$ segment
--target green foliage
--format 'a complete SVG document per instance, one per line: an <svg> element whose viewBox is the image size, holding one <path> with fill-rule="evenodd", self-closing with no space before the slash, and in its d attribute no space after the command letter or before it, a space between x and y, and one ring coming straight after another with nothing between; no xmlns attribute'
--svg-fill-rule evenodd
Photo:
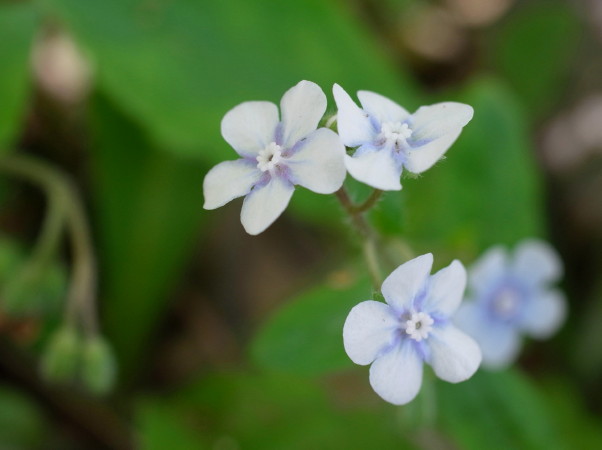
<svg viewBox="0 0 602 450"><path fill-rule="evenodd" d="M30 92L30 81L29 77L30 67L29 51L37 25L37 15L32 2L2 2L0 6L0 54L0 97L1 101L0 116L0 154L7 153L20 130Z"/></svg>
<svg viewBox="0 0 602 450"><path fill-rule="evenodd" d="M100 86L120 108L140 124L161 149L202 158L211 163L237 158L220 136L219 124L226 111L245 100L270 100L277 103L283 93L301 79L314 80L328 92L335 81L352 88L378 88L379 92L397 94L398 98L416 102L408 88L410 83L388 63L373 37L364 31L360 23L354 23L341 5L317 0L282 2L275 0L230 0L217 2L177 1L160 1L147 4L132 0L111 0L90 3L77 0L50 0L53 12L63 19L81 43L91 54L97 67Z"/></svg>
<svg viewBox="0 0 602 450"><path fill-rule="evenodd" d="M64 303L67 284L67 277L65 268L56 262L45 267L33 267L27 265L28 261L24 250L15 242L6 237L0 237L0 289L1 295L0 299L2 309L11 316L37 316L56 313Z"/></svg>
<svg viewBox="0 0 602 450"><path fill-rule="evenodd" d="M554 410L548 408L544 400L544 394L530 381L518 371L493 372L481 371L468 381L455 385L442 382L438 384L438 389L441 425L463 450L482 449L485 442L488 448L497 449L519 448L524 449L568 449L566 441L555 425L553 418Z"/></svg>
<svg viewBox="0 0 602 450"><path fill-rule="evenodd" d="M9 450L29 450L44 449L48 443L45 437L48 430L47 424L35 403L30 399L14 388L4 385L0 385L0 448Z"/></svg>
<svg viewBox="0 0 602 450"><path fill-rule="evenodd" d="M512 244L525 237L541 235L542 203L540 181L535 168L527 131L525 116L513 93L495 80L480 80L473 82L457 100L473 105L475 112L474 117L442 161L418 178L406 180L402 194L407 207L405 211L405 227L390 227L387 231L403 235L412 243L420 243L421 248L430 249L447 248L459 255L467 251L475 255L492 244ZM401 207L399 200L395 207Z"/></svg>
<svg viewBox="0 0 602 450"><path fill-rule="evenodd" d="M172 417L178 417L191 428L203 433L214 448L220 443L229 443L237 448L278 449L338 448L353 449L378 448L383 449L408 448L408 444L399 434L389 415L390 410L382 404L375 408L361 410L352 405L344 409L336 406L324 389L302 377L286 375L241 373L235 374L221 373L206 377L181 392L172 401Z"/></svg>
<svg viewBox="0 0 602 450"><path fill-rule="evenodd" d="M101 247L104 315L106 332L115 348L120 369L126 378L132 376L144 357L143 351L170 298L169 291L178 279L201 219L201 188L203 167L156 150L146 139L143 133L131 123L107 100L99 96L94 103L93 120L94 143L92 149L94 191Z"/></svg>
<svg viewBox="0 0 602 450"><path fill-rule="evenodd" d="M566 2L552 1L541 1L519 9L507 19L499 31L495 34L489 54L497 70L505 77L516 91L529 112L528 120L539 118L550 111L551 107L557 105L571 73L576 52L582 33L583 26L578 19L574 6Z"/></svg>
<svg viewBox="0 0 602 450"><path fill-rule="evenodd" d="M366 279L360 276L353 284L338 287L326 284L316 287L288 302L275 313L259 331L251 346L251 357L259 367L273 370L308 375L316 375L348 367L353 365L343 350L342 339L342 332L344 321L352 307L361 301L371 299L371 290ZM354 274L348 275L353 279Z"/></svg>

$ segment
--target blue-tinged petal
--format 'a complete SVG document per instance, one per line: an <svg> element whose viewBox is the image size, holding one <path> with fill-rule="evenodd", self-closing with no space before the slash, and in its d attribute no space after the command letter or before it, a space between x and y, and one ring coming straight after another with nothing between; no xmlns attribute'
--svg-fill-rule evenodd
<svg viewBox="0 0 602 450"><path fill-rule="evenodd" d="M333 89L334 98L338 108L337 117L337 124L338 132L344 144L349 147L357 147L367 143L371 143L376 136L376 132L367 113L357 106L351 98L338 84L334 84Z"/></svg>
<svg viewBox="0 0 602 450"><path fill-rule="evenodd" d="M413 302L419 294L424 293L433 262L433 256L429 253L413 259L403 264L396 269L384 280L381 290L384 297L388 304L392 306L398 312L411 308Z"/></svg>
<svg viewBox="0 0 602 450"><path fill-rule="evenodd" d="M261 171L257 169L256 164L252 161L240 159L239 160L222 162L211 169L204 178L203 187L205 201L204 208L209 210L217 208L225 204L234 199L248 194L253 186L258 182L262 175Z"/></svg>
<svg viewBox="0 0 602 450"><path fill-rule="evenodd" d="M364 183L377 189L391 191L403 189L400 182L402 167L401 163L397 160L389 149L382 149L378 150L364 145L354 156L345 155L345 165L351 176L359 181Z"/></svg>
<svg viewBox="0 0 602 450"><path fill-rule="evenodd" d="M319 86L312 82L304 80L300 82L285 93L281 100L281 106L283 133L283 141L282 145L286 148L291 147L298 141L317 129L318 123L322 118L326 110L327 102L325 94Z"/></svg>
<svg viewBox="0 0 602 450"><path fill-rule="evenodd" d="M497 283L499 279L506 276L508 269L508 257L504 248L500 246L489 248L469 269L469 285L476 293L483 293L488 291Z"/></svg>
<svg viewBox="0 0 602 450"><path fill-rule="evenodd" d="M460 382L469 378L475 373L481 362L481 352L478 345L475 340L454 326L449 324L441 328L435 327L429 337L428 342L430 349L430 363L438 377L446 381L454 383Z"/></svg>
<svg viewBox="0 0 602 450"><path fill-rule="evenodd" d="M464 267L458 260L454 260L450 265L434 274L430 279L430 288L428 297L425 302L424 306L424 310L430 312L438 312L449 318L456 310L461 303L466 285L466 271Z"/></svg>
<svg viewBox="0 0 602 450"><path fill-rule="evenodd" d="M557 254L553 248L545 242L532 239L521 242L515 251L514 260L512 264L512 271L521 279L534 284L538 284L555 281L562 275L562 264Z"/></svg>
<svg viewBox="0 0 602 450"><path fill-rule="evenodd" d="M352 361L357 364L366 365L372 362L386 349L390 346L394 339L399 322L388 305L381 302L369 300L356 305L350 312L345 322L343 330L343 338L345 350Z"/></svg>
<svg viewBox="0 0 602 450"><path fill-rule="evenodd" d="M423 361L414 348L410 339L406 339L394 347L388 352L375 360L370 369L370 384L378 395L386 401L396 405L406 404L415 398L420 389L422 381L423 365Z"/></svg>
<svg viewBox="0 0 602 450"><path fill-rule="evenodd" d="M427 142L426 144L413 147L406 151L406 160L403 165L411 172L418 174L423 172L432 167L435 163L441 159L444 154L451 146L455 141L461 132L461 128L450 132L434 140Z"/></svg>
<svg viewBox="0 0 602 450"><path fill-rule="evenodd" d="M491 369L501 369L511 364L517 357L520 347L520 338L516 328L506 323L498 322L489 319L483 305L472 302L462 304L454 317L454 322L458 328L466 333L476 341L480 347L482 355L482 365Z"/></svg>
<svg viewBox="0 0 602 450"><path fill-rule="evenodd" d="M431 141L439 138L447 133L456 132L467 124L473 118L473 108L465 104L453 102L445 102L427 106L420 107L411 117L412 141Z"/></svg>
<svg viewBox="0 0 602 450"><path fill-rule="evenodd" d="M294 191L294 186L287 180L280 177L273 177L266 185L254 188L245 199L243 205L241 212L241 222L248 234L256 235L262 232L278 218L286 208Z"/></svg>
<svg viewBox="0 0 602 450"><path fill-rule="evenodd" d="M402 107L388 98L376 93L368 91L358 91L357 94L363 108L368 114L376 119L379 123L394 122L403 122L411 115Z"/></svg>
<svg viewBox="0 0 602 450"><path fill-rule="evenodd" d="M221 133L224 138L241 156L252 157L257 156L258 152L275 140L276 128L279 122L278 115L278 111L276 105L270 102L260 101L250 101L241 104L228 111L222 120L221 125Z"/></svg>
<svg viewBox="0 0 602 450"><path fill-rule="evenodd" d="M524 310L521 312L520 325L521 329L533 337L542 339L550 336L559 328L564 321L567 315L566 300L563 294L560 291L554 290L540 293L537 297L533 298L524 306Z"/></svg>
<svg viewBox="0 0 602 450"><path fill-rule="evenodd" d="M293 155L285 161L291 173L291 178L295 183L320 194L330 194L341 188L346 175L346 170L344 161L345 149L338 135L330 129L322 128L312 133L295 147Z"/></svg>

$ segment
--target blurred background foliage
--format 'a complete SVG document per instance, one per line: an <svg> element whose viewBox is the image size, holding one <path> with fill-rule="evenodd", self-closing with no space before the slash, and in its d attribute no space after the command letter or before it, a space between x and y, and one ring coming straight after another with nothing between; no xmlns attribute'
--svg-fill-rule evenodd
<svg viewBox="0 0 602 450"><path fill-rule="evenodd" d="M602 8L597 0L300 0L292 3L273 0L196 1L192 0L5 0L0 2L0 154L28 154L55 165L75 181L87 209L99 265L99 306L102 331L115 352L119 376L113 394L99 398L81 388L46 383L37 370L49 339L59 326L66 279L73 255L66 245L26 293L16 298L8 288L34 246L46 209L44 196L32 186L7 177L0 179L0 293L0 449L142 449L469 448L601 448L602 360L602 201ZM333 197L298 190L286 214L258 238L245 235L238 220L239 201L212 212L202 211L202 177L213 164L237 156L220 137L219 124L226 111L245 100L279 100L283 92L303 78L317 82L329 96L329 112L334 113L330 87L335 81L351 92L366 88L390 97L411 110L422 104L454 99L473 105L476 115L443 161L418 178L405 178L403 192L387 194L370 216L391 247L391 267L414 254L432 251L440 268L456 257L468 265L491 244L513 245L523 237L538 236L552 241L566 263L565 289L571 314L562 332L547 343L529 343L516 367L501 373L481 372L465 384L451 385L428 379L417 400L403 409L383 403L369 388L366 369L353 366L344 353L340 330L350 307L373 296L354 240ZM350 192L361 199L366 188L348 179Z"/></svg>

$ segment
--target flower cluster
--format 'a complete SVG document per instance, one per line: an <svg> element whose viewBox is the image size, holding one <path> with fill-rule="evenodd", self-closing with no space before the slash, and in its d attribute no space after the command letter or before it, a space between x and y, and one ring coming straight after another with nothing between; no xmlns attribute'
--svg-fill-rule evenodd
<svg viewBox="0 0 602 450"><path fill-rule="evenodd" d="M471 292L467 301L462 305L456 317L457 325L475 338L480 345L483 353L483 365L493 369L505 367L514 361L520 349L521 333L536 338L547 338L559 328L566 315L566 304L563 294L549 285L561 278L562 266L560 260L553 249L545 243L537 240L527 240L518 245L513 255L509 255L502 247L494 247L487 252L469 269L469 284Z"/></svg>
<svg viewBox="0 0 602 450"><path fill-rule="evenodd" d="M291 199L295 186L299 185L321 194L331 194L341 188L347 171L356 179L381 190L401 190L400 178L403 168L415 173L421 173L437 162L460 134L462 128L472 118L473 110L469 105L449 102L419 108L413 115L392 101L378 94L366 91L357 92L363 108L359 108L339 85L334 85L333 92L338 109L338 134L326 128L317 128L327 106L326 96L317 84L307 81L302 81L285 93L280 103L280 117L276 105L270 102L260 101L244 102L228 112L222 121L221 128L222 135L238 154L241 159L219 163L207 174L204 181L205 209L215 209L239 197L245 196L241 213L241 221L246 231L253 235L261 233L281 215ZM345 154L345 146L356 149L352 157Z"/></svg>
<svg viewBox="0 0 602 450"><path fill-rule="evenodd" d="M536 337L546 337L558 328L565 315L565 304L561 293L547 286L560 276L561 264L552 249L537 240L520 244L511 260L500 247L491 250L470 270L471 301L461 306L468 275L459 260L430 276L434 256L426 254L401 265L386 278L381 288L386 303L370 300L359 303L348 314L343 331L344 347L351 360L360 365L370 365L370 385L383 399L394 404L405 404L416 396L421 386L424 363L430 365L439 378L455 384L474 375L481 362L493 368L509 364L518 354L521 332ZM361 107L336 83L332 90L338 110L336 116L338 133L318 126L326 110L326 96L315 83L302 81L285 93L280 103L280 115L276 104L262 101L245 102L230 110L222 120L221 129L224 138L241 158L220 163L204 179L205 209L214 209L245 195L241 215L242 226L250 234L261 233L277 219L287 206L297 184L322 195L341 190L347 172L355 179L375 188L376 197L382 192L402 189L400 179L404 170L418 174L432 167L447 151L473 116L473 108L462 103L447 102L421 107L413 114L389 99L373 92L359 90L357 94ZM365 209L349 204L348 195L342 191L337 194L356 223ZM371 257L367 256L368 265L372 270ZM359 226L364 235L367 226Z"/></svg>

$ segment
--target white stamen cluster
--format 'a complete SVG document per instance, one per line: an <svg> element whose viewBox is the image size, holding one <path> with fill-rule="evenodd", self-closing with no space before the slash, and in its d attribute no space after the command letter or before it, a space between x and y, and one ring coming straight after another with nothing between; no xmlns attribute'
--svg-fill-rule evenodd
<svg viewBox="0 0 602 450"><path fill-rule="evenodd" d="M281 160L282 150L281 146L278 145L274 142L273 141L257 154L259 155L256 157L257 163L258 161L257 168L263 172L272 171L275 167Z"/></svg>
<svg viewBox="0 0 602 450"><path fill-rule="evenodd" d="M407 144L407 140L412 136L412 131L406 123L396 122L384 122L381 127L381 131L378 137L379 141L384 143L384 145L393 147L398 150L404 148Z"/></svg>
<svg viewBox="0 0 602 450"><path fill-rule="evenodd" d="M405 332L413 339L419 342L422 340L427 338L429 334L432 330L432 326L434 323L434 321L430 315L426 313L422 312L412 312L410 317L405 323Z"/></svg>

